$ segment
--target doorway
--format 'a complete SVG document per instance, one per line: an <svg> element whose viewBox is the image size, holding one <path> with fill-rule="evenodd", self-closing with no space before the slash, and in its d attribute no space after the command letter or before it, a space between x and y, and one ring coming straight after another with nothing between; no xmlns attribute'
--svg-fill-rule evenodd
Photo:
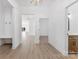
<svg viewBox="0 0 79 59"><path fill-rule="evenodd" d="M40 34L40 44L48 44L48 18L40 18L39 22L40 30L39 28Z"/></svg>
<svg viewBox="0 0 79 59"><path fill-rule="evenodd" d="M26 37L29 33L29 19L26 17L28 16L22 15L22 37Z"/></svg>
<svg viewBox="0 0 79 59"><path fill-rule="evenodd" d="M76 0L75 2L74 2L68 6L66 8L66 24L67 36L68 41L67 39L66 41L66 49L68 49L68 54L77 54L78 52L78 11L77 7L78 9L78 4Z"/></svg>
<svg viewBox="0 0 79 59"><path fill-rule="evenodd" d="M27 37L30 37L33 41L35 43L39 43L39 20L38 16L29 14L30 15L26 14L24 15L22 15L22 39L27 39L28 41Z"/></svg>

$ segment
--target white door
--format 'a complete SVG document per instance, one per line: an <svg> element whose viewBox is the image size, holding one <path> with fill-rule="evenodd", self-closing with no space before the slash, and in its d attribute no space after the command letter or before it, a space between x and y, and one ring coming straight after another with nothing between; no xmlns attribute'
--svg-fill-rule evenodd
<svg viewBox="0 0 79 59"><path fill-rule="evenodd" d="M4 15L3 17L4 10L2 2L1 1L3 0L0 0L0 36L1 38L4 34Z"/></svg>
<svg viewBox="0 0 79 59"><path fill-rule="evenodd" d="M5 32L4 31L4 26L5 28L4 21L4 16L0 16L0 37L2 38Z"/></svg>
<svg viewBox="0 0 79 59"><path fill-rule="evenodd" d="M5 34L5 37L11 38L12 32L11 34L12 30L11 32L12 26L11 28L12 24L11 20L12 20L10 15L5 15L5 29L4 27L5 31L4 30Z"/></svg>
<svg viewBox="0 0 79 59"><path fill-rule="evenodd" d="M39 24L40 26L40 36L48 36L48 18L40 18Z"/></svg>

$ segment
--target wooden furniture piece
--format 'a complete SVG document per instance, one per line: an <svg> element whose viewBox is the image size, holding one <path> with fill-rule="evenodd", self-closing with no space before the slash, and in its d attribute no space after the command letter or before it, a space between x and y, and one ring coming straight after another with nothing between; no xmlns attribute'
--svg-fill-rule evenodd
<svg viewBox="0 0 79 59"><path fill-rule="evenodd" d="M69 44L68 50L69 48L69 53L78 53L78 35L69 35L69 43L68 46Z"/></svg>
<svg viewBox="0 0 79 59"><path fill-rule="evenodd" d="M1 47L3 45L12 45L12 38L0 38L1 44L0 43Z"/></svg>

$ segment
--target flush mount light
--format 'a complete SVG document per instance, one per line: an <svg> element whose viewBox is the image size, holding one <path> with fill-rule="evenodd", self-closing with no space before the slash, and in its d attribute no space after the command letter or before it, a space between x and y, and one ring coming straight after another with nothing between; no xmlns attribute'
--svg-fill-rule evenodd
<svg viewBox="0 0 79 59"><path fill-rule="evenodd" d="M40 0L31 0L31 3L34 5L38 5L40 2Z"/></svg>

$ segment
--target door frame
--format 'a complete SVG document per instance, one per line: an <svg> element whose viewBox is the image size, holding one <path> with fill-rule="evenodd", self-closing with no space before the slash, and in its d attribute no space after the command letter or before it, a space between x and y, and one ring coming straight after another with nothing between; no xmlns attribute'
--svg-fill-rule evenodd
<svg viewBox="0 0 79 59"><path fill-rule="evenodd" d="M68 18L67 14L68 16L68 8L72 6L73 5L79 1L77 0L73 2L66 7L65 8L65 32L66 30L65 35L66 33L65 37L66 35L65 40L65 52L68 57L68 44L69 32L68 34L69 30L69 25L68 20L69 22Z"/></svg>

